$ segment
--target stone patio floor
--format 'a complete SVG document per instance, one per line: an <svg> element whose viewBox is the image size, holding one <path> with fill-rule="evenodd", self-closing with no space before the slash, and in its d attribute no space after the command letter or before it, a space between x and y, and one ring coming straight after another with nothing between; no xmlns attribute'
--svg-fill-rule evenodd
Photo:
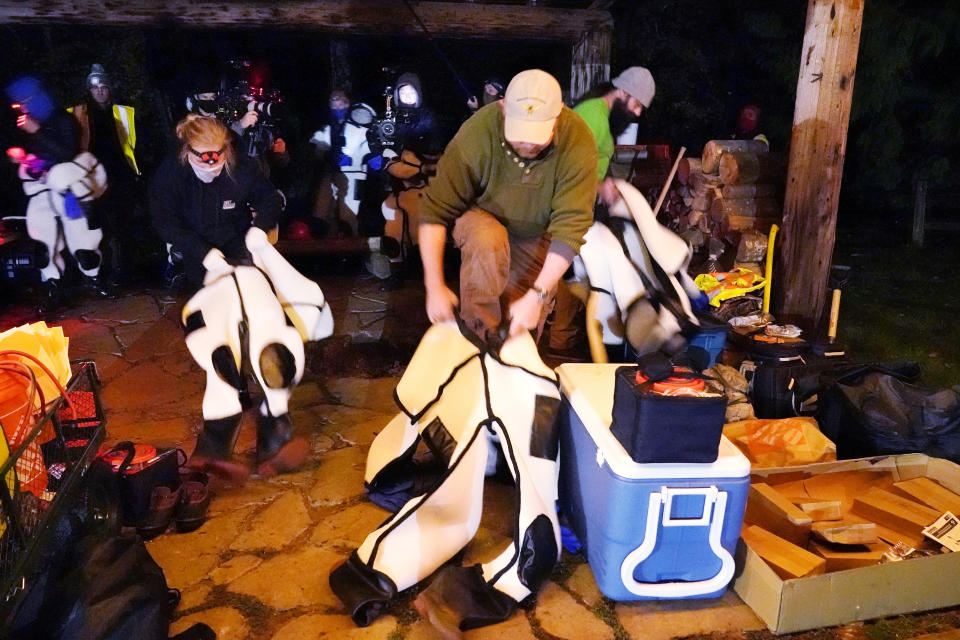
<svg viewBox="0 0 960 640"><path fill-rule="evenodd" d="M417 588L405 591L386 614L368 628L356 628L328 585L328 574L389 514L365 499L362 480L366 452L373 438L396 412L391 392L426 325L421 287L413 280L391 290L347 264L344 274L316 276L333 308L337 332L332 338L308 348L308 370L292 399L292 416L299 431L309 437L313 455L302 471L269 479L252 478L242 489L215 483L208 521L197 531L179 535L173 529L148 543L148 550L162 567L169 585L183 591L171 634L200 621L210 625L222 640L312 640L317 638L423 640L437 637L432 626L421 620L411 604ZM205 376L186 351L178 316L183 300L160 290L139 290L112 301L83 301L46 321L63 326L70 339L70 358L95 359L103 382L101 396L107 415L108 441L130 440L191 451L201 424L200 408ZM465 633L467 639L665 640L684 637L759 640L775 637L731 589L718 599L616 603L602 596L582 555L564 552L561 562L533 602L525 603L508 622ZM960 610L949 610L798 634L784 637L891 640L960 629ZM492 557L509 541L510 487L487 484L483 524L461 560L466 565ZM38 319L26 306L9 309L0 317L1 329ZM238 450L251 456L255 444L253 421L246 415Z"/></svg>

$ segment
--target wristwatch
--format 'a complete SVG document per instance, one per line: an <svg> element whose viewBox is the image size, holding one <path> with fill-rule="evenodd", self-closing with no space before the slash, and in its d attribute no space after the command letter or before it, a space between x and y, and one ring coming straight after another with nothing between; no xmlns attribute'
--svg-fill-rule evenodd
<svg viewBox="0 0 960 640"><path fill-rule="evenodd" d="M530 288L536 295L539 303L542 304L546 302L549 295L548 291L535 285Z"/></svg>

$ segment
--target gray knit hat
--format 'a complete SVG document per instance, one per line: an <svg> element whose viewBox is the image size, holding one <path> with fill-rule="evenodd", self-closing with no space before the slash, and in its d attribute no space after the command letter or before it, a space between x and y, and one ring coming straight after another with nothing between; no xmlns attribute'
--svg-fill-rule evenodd
<svg viewBox="0 0 960 640"><path fill-rule="evenodd" d="M96 63L92 65L91 70L86 79L86 83L87 87L101 86L105 86L109 87L111 84L110 78L105 71L103 66Z"/></svg>
<svg viewBox="0 0 960 640"><path fill-rule="evenodd" d="M612 83L616 88L621 89L639 101L645 108L649 108L655 93L655 83L652 74L648 69L639 66L635 66L626 69L613 79Z"/></svg>

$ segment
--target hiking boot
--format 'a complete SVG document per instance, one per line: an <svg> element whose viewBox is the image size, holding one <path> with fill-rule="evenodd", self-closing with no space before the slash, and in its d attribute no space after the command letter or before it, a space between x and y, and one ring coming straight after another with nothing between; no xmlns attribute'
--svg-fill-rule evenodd
<svg viewBox="0 0 960 640"><path fill-rule="evenodd" d="M295 436L289 412L278 417L262 415L258 417L257 434L257 473L262 477L270 477L278 474L295 470L300 467L309 455L309 443L301 436Z"/></svg>

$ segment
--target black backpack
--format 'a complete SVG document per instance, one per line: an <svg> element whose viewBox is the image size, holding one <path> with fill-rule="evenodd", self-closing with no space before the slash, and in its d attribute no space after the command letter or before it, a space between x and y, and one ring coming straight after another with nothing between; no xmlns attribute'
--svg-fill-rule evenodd
<svg viewBox="0 0 960 640"><path fill-rule="evenodd" d="M28 620L20 619L19 628L12 629L7 637L18 640L32 638L67 640L167 640L171 616L179 603L180 595L176 589L169 589L162 570L149 554L142 540L136 534L107 537L90 535L80 540L71 554L75 562L64 564L59 576L47 575L38 605L31 608L37 613ZM216 634L206 625L198 624L174 637L180 640L215 640Z"/></svg>

